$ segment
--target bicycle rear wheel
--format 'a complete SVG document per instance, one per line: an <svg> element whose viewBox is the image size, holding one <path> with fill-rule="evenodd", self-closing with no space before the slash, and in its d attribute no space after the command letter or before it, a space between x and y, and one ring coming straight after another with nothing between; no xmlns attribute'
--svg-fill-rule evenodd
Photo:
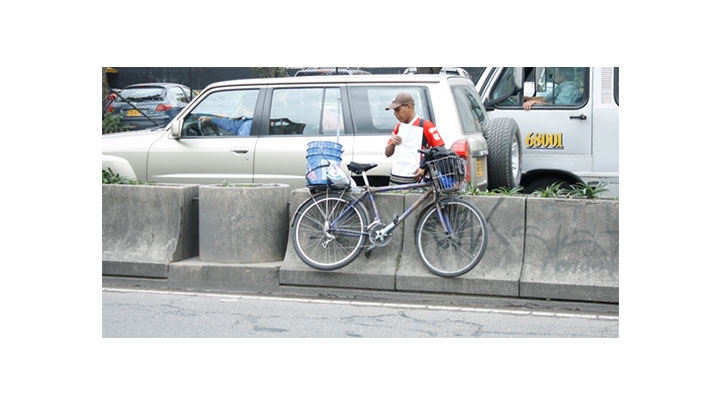
<svg viewBox="0 0 720 405"><path fill-rule="evenodd" d="M421 215L416 227L416 247L421 260L432 273L444 277L455 277L466 273L476 266L484 254L487 244L487 222L481 211L474 205L455 197L451 197L440 200L441 212L439 216L435 204L428 206ZM451 231L450 235L445 233L441 221L442 217Z"/></svg>
<svg viewBox="0 0 720 405"><path fill-rule="evenodd" d="M308 200L298 211L297 217L293 224L292 233L293 244L296 252L302 261L311 267L321 270L334 270L342 267L353 261L359 254L367 238L367 234L363 233L368 223L366 208L360 203L351 206L352 198L339 194L330 194L325 196Z"/></svg>

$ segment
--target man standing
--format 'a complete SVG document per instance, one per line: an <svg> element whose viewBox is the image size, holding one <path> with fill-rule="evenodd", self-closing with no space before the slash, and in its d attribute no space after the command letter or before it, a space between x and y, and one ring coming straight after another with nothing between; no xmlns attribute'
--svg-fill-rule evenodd
<svg viewBox="0 0 720 405"><path fill-rule="evenodd" d="M415 101L409 93L402 92L397 94L386 110L393 110L396 118L400 121L394 129L385 149L385 155L389 157L396 155L395 160L392 167L390 181L397 184L412 183L424 176L424 170L419 167L421 156L417 150L445 145L435 126L431 121L422 119L416 113L414 109Z"/></svg>

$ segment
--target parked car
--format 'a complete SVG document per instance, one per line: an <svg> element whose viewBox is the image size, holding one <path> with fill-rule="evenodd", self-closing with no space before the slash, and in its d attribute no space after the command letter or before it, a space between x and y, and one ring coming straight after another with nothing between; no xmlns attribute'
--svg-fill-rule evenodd
<svg viewBox="0 0 720 405"><path fill-rule="evenodd" d="M368 75L372 73L362 70L358 69L344 68L306 68L298 71L295 74L296 77L303 76L331 75Z"/></svg>
<svg viewBox="0 0 720 405"><path fill-rule="evenodd" d="M121 114L121 125L130 126L133 130L144 129L167 125L189 102L191 98L191 91L187 86L173 83L147 83L128 86L119 92L107 109L107 112Z"/></svg>
<svg viewBox="0 0 720 405"><path fill-rule="evenodd" d="M103 168L114 157L114 167L120 167L117 157L129 162L122 176L150 182L207 184L222 183L283 183L297 189L305 186L307 146L309 142L320 141L339 142L342 146L342 169L351 161L379 164L369 174L371 185L388 184L392 160L383 154L391 132L398 121L392 111L385 110L398 92L407 92L413 95L419 115L434 122L447 147L454 150L467 161L471 184L481 189L487 188L487 167L488 147L485 137L494 128L507 128L490 124L471 80L453 75L335 75L238 80L211 84L163 129L106 135L102 138ZM247 122L250 126L248 135L237 135L241 126L245 131ZM210 125L208 117L213 117L217 125ZM358 184L362 184L362 178L354 178Z"/></svg>

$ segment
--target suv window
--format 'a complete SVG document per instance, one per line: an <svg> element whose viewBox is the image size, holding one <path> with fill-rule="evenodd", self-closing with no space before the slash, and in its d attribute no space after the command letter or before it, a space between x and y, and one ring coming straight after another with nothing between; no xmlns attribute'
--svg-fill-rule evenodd
<svg viewBox="0 0 720 405"><path fill-rule="evenodd" d="M259 93L259 89L248 89L246 90L232 90L215 92L210 94L199 103L188 116L184 123L183 136L226 136L249 135L252 121ZM209 128L201 129L198 125L198 119L203 116L209 116L213 118L212 123L205 125Z"/></svg>
<svg viewBox="0 0 720 405"><path fill-rule="evenodd" d="M452 88L453 94L458 111L464 134L468 134L481 132L486 119L484 112L480 105L479 95L473 87L469 86L457 86Z"/></svg>
<svg viewBox="0 0 720 405"><path fill-rule="evenodd" d="M345 133L342 108L342 104L338 97L340 88L295 88L283 89L273 89L270 112L269 134L302 134L306 135L327 134L337 134L339 117L341 135Z"/></svg>
<svg viewBox="0 0 720 405"><path fill-rule="evenodd" d="M385 109L392 101L397 94L401 92L406 92L412 95L415 101L415 111L422 117L429 117L427 104L424 95L425 93L423 87L360 86L349 88L353 115L357 133L370 134L389 134L398 122L392 111L386 111Z"/></svg>

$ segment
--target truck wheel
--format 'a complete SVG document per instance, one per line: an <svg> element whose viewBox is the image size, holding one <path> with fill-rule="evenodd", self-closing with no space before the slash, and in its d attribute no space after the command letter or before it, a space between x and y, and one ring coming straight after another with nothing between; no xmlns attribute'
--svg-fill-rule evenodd
<svg viewBox="0 0 720 405"><path fill-rule="evenodd" d="M488 186L490 190L496 189L502 187L513 188L519 186L520 182L521 172L522 158L519 127L514 119L505 117L490 119L486 136L488 147Z"/></svg>

